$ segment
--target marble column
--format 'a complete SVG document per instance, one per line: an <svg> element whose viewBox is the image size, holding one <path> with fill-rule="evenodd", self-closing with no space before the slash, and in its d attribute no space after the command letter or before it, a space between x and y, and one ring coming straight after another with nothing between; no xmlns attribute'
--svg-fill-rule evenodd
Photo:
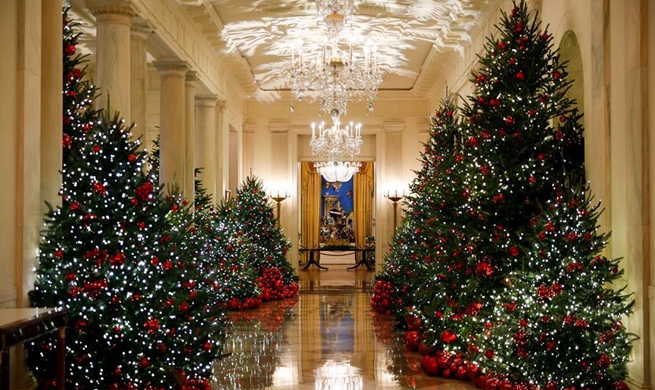
<svg viewBox="0 0 655 390"><path fill-rule="evenodd" d="M217 117L216 128L217 136L216 143L217 147L216 160L216 190L215 195L217 202L225 198L228 187L229 175L229 123L226 118L225 112L228 103L224 100L220 100L217 105L216 112L216 119Z"/></svg>
<svg viewBox="0 0 655 390"><path fill-rule="evenodd" d="M131 19L136 15L128 1L86 0L87 5L96 18L96 58L96 85L99 89L100 94L96 101L96 108L109 109L110 116L117 111L129 124L131 119L130 112L130 37Z"/></svg>
<svg viewBox="0 0 655 390"><path fill-rule="evenodd" d="M169 61L158 61L154 63L160 75L160 183L167 185L165 192L173 190L179 191L184 179L185 163L185 101L184 97L185 91L185 77L187 70L186 62L171 60Z"/></svg>
<svg viewBox="0 0 655 390"><path fill-rule="evenodd" d="M42 96L41 103L41 195L43 199L56 206L60 204L59 190L61 186L61 176L59 172L62 167L62 122L63 102L62 95L63 83L62 76L63 68L62 57L63 53L62 44L62 31L63 25L61 4L57 2L47 1L42 3L41 44L41 92ZM42 213L48 212L46 204L42 201L41 208Z"/></svg>
<svg viewBox="0 0 655 390"><path fill-rule="evenodd" d="M146 98L147 60L146 42L148 37L152 30L145 21L138 20L133 22L131 27L130 46L130 114L131 120L134 125L132 129L133 139L140 139L141 144L140 149L145 148L147 127L146 116Z"/></svg>
<svg viewBox="0 0 655 390"><path fill-rule="evenodd" d="M185 78L185 126L184 130L185 136L185 163L183 183L181 183L184 197L190 201L194 201L194 171L195 167L194 162L195 132L195 95L196 83L198 79L195 71L188 71Z"/></svg>
<svg viewBox="0 0 655 390"><path fill-rule="evenodd" d="M216 189L216 148L217 144L216 139L216 118L218 99L217 95L196 95L195 101L196 113L195 128L196 126L195 141L194 167L203 168L198 177L206 191L211 197L213 202L217 202Z"/></svg>
<svg viewBox="0 0 655 390"><path fill-rule="evenodd" d="M653 215L651 204L653 199L650 183L652 161L650 143L652 129L648 125L648 84L645 58L649 48L647 40L648 28L646 0L628 0L620 2L609 2L610 44L610 84L611 188L612 257L623 258L621 265L625 270L625 280L616 283L617 287L626 284L634 299L633 314L627 318L626 324L629 331L638 335L639 339L633 343L628 369L630 389L652 389L652 371L651 345L652 327L649 303L649 281L653 255L651 247L653 231L650 225Z"/></svg>

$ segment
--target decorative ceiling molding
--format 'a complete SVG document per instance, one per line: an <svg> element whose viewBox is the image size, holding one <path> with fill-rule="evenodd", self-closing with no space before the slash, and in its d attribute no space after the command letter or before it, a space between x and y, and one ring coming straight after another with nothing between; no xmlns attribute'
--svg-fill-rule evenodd
<svg viewBox="0 0 655 390"><path fill-rule="evenodd" d="M289 122L281 121L276 121L272 122L269 122L268 126L271 133L281 133L288 132L290 128L290 124Z"/></svg>

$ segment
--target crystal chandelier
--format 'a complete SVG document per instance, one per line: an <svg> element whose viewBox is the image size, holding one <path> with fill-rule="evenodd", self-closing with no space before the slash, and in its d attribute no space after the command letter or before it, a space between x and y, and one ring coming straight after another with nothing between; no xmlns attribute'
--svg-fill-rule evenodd
<svg viewBox="0 0 655 390"><path fill-rule="evenodd" d="M333 37L339 34L342 30L346 21L352 16L354 9L354 0L315 0L318 18L326 23L326 28L327 26L329 36Z"/></svg>
<svg viewBox="0 0 655 390"><path fill-rule="evenodd" d="M353 0L317 0L319 15L323 17L327 30L327 35L322 44L304 45L303 41L292 52L290 75L290 83L294 98L300 101L306 99L311 102L318 101L321 105L320 112L338 117L347 113L347 104L351 101L368 101L369 110L373 109L372 101L377 95L378 88L382 81L382 72L378 66L376 45L370 42L360 45L352 36L346 41L340 41L346 20L353 12Z"/></svg>
<svg viewBox="0 0 655 390"><path fill-rule="evenodd" d="M321 175L327 182L336 183L348 182L359 169L361 165L361 162L335 161L329 161L327 162L315 162L314 166Z"/></svg>
<svg viewBox="0 0 655 390"><path fill-rule="evenodd" d="M326 128L324 122L320 123L317 128L316 123L312 123L312 137L310 141L310 145L313 155L321 155L326 157L330 160L335 160L347 155L352 158L360 153L361 147L363 142L361 136L361 124L355 124L352 122L343 129L340 125L340 121L336 118L332 127Z"/></svg>
<svg viewBox="0 0 655 390"><path fill-rule="evenodd" d="M312 136L310 140L310 146L312 150L312 154L327 157L328 162L315 162L314 165L326 181L336 183L345 182L349 181L362 164L357 162L340 161L345 156L352 158L360 153L363 142L361 136L361 124L355 124L352 122L343 128L341 127L339 119L335 115L333 125L326 129L324 121L317 127L315 123L312 123Z"/></svg>

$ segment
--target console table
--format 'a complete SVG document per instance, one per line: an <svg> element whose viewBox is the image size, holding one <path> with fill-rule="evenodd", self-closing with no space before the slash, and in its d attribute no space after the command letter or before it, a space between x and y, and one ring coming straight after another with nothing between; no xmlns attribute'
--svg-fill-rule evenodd
<svg viewBox="0 0 655 390"><path fill-rule="evenodd" d="M10 382L9 351L11 347L15 346L47 334L57 332L57 360L56 365L57 379L57 389L65 389L65 331L68 320L68 309L31 308L0 308L0 343L2 350L0 357L1 364L0 379L0 390L10 390Z"/></svg>
<svg viewBox="0 0 655 390"><path fill-rule="evenodd" d="M348 270L352 270L357 268L362 265L365 265L368 270L375 270L371 266L367 260L367 252L374 252L375 248L367 247L369 248L357 248L345 249L315 248L300 248L299 251L301 253L305 252L309 252L309 259L305 265L301 270L307 270L311 265L315 265L317 267L321 269L328 270L328 268L321 265L315 258L315 252L320 256L320 252L362 252L362 258L354 266L346 268Z"/></svg>

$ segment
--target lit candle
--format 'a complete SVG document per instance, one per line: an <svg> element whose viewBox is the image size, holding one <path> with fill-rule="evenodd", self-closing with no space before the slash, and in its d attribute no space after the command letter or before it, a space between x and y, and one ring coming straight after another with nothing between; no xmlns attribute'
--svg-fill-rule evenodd
<svg viewBox="0 0 655 390"><path fill-rule="evenodd" d="M312 138L315 138L315 123L313 123L311 124L312 132Z"/></svg>

